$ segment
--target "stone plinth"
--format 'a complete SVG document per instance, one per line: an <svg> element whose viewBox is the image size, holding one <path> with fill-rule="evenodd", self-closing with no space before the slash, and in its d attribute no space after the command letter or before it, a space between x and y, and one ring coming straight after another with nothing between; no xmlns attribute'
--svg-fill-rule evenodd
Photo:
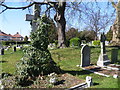
<svg viewBox="0 0 120 90"><path fill-rule="evenodd" d="M100 54L100 55L97 62L97 66L103 67L111 63L110 62L110 61L107 55L108 54Z"/></svg>

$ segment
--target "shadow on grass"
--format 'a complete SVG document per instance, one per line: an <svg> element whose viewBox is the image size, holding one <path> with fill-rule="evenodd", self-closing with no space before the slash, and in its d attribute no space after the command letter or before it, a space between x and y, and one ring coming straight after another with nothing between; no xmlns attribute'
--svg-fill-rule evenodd
<svg viewBox="0 0 120 90"><path fill-rule="evenodd" d="M99 83L95 83L94 81L93 86L99 85Z"/></svg>
<svg viewBox="0 0 120 90"><path fill-rule="evenodd" d="M77 75L82 75L91 74L93 72L85 71L87 70L77 71L72 70L74 71L65 71L64 69L63 73L68 73L74 75L72 76Z"/></svg>
<svg viewBox="0 0 120 90"><path fill-rule="evenodd" d="M0 61L0 63L4 63L9 61Z"/></svg>

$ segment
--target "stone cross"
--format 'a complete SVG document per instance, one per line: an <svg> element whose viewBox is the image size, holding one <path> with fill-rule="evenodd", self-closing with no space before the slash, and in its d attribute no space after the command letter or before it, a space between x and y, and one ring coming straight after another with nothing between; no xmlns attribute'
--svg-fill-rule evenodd
<svg viewBox="0 0 120 90"><path fill-rule="evenodd" d="M105 54L106 53L105 44L106 36L103 34L105 33L101 34L100 38L101 44L100 42L101 46L101 53Z"/></svg>
<svg viewBox="0 0 120 90"><path fill-rule="evenodd" d="M81 50L81 65L79 66L83 67L91 65L90 64L90 47L88 45L84 45Z"/></svg>
<svg viewBox="0 0 120 90"><path fill-rule="evenodd" d="M98 66L103 67L108 64L110 63L110 61L106 53L105 44L105 42L106 38L104 34L105 33L101 34L100 39L101 43L100 41L101 47L101 52L98 59L97 64Z"/></svg>
<svg viewBox="0 0 120 90"><path fill-rule="evenodd" d="M39 16L40 18L40 13L39 4L34 4L33 9L33 15L29 15L29 14L26 15L26 19L24 20L32 22L30 23L32 28L32 32L33 32L37 29L38 25L38 23L36 22L38 18Z"/></svg>

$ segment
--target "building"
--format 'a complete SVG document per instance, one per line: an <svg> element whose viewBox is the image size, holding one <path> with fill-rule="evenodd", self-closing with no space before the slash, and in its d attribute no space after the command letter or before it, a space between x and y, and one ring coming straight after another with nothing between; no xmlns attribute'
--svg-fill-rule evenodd
<svg viewBox="0 0 120 90"><path fill-rule="evenodd" d="M11 40L16 41L23 41L23 37L17 32L15 35L7 34L5 33L0 30L0 41L7 41Z"/></svg>
<svg viewBox="0 0 120 90"><path fill-rule="evenodd" d="M12 40L17 41L23 41L23 37L17 32L16 34L12 36Z"/></svg>
<svg viewBox="0 0 120 90"><path fill-rule="evenodd" d="M5 33L0 30L0 41L9 41L11 39L11 35L10 37L9 35Z"/></svg>

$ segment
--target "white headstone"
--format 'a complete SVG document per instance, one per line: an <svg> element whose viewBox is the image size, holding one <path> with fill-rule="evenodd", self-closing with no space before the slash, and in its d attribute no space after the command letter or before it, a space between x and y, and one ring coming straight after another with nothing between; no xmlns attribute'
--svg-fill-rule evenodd
<svg viewBox="0 0 120 90"><path fill-rule="evenodd" d="M89 87L93 85L92 81L92 77L88 76L87 75L86 80L87 86Z"/></svg>

